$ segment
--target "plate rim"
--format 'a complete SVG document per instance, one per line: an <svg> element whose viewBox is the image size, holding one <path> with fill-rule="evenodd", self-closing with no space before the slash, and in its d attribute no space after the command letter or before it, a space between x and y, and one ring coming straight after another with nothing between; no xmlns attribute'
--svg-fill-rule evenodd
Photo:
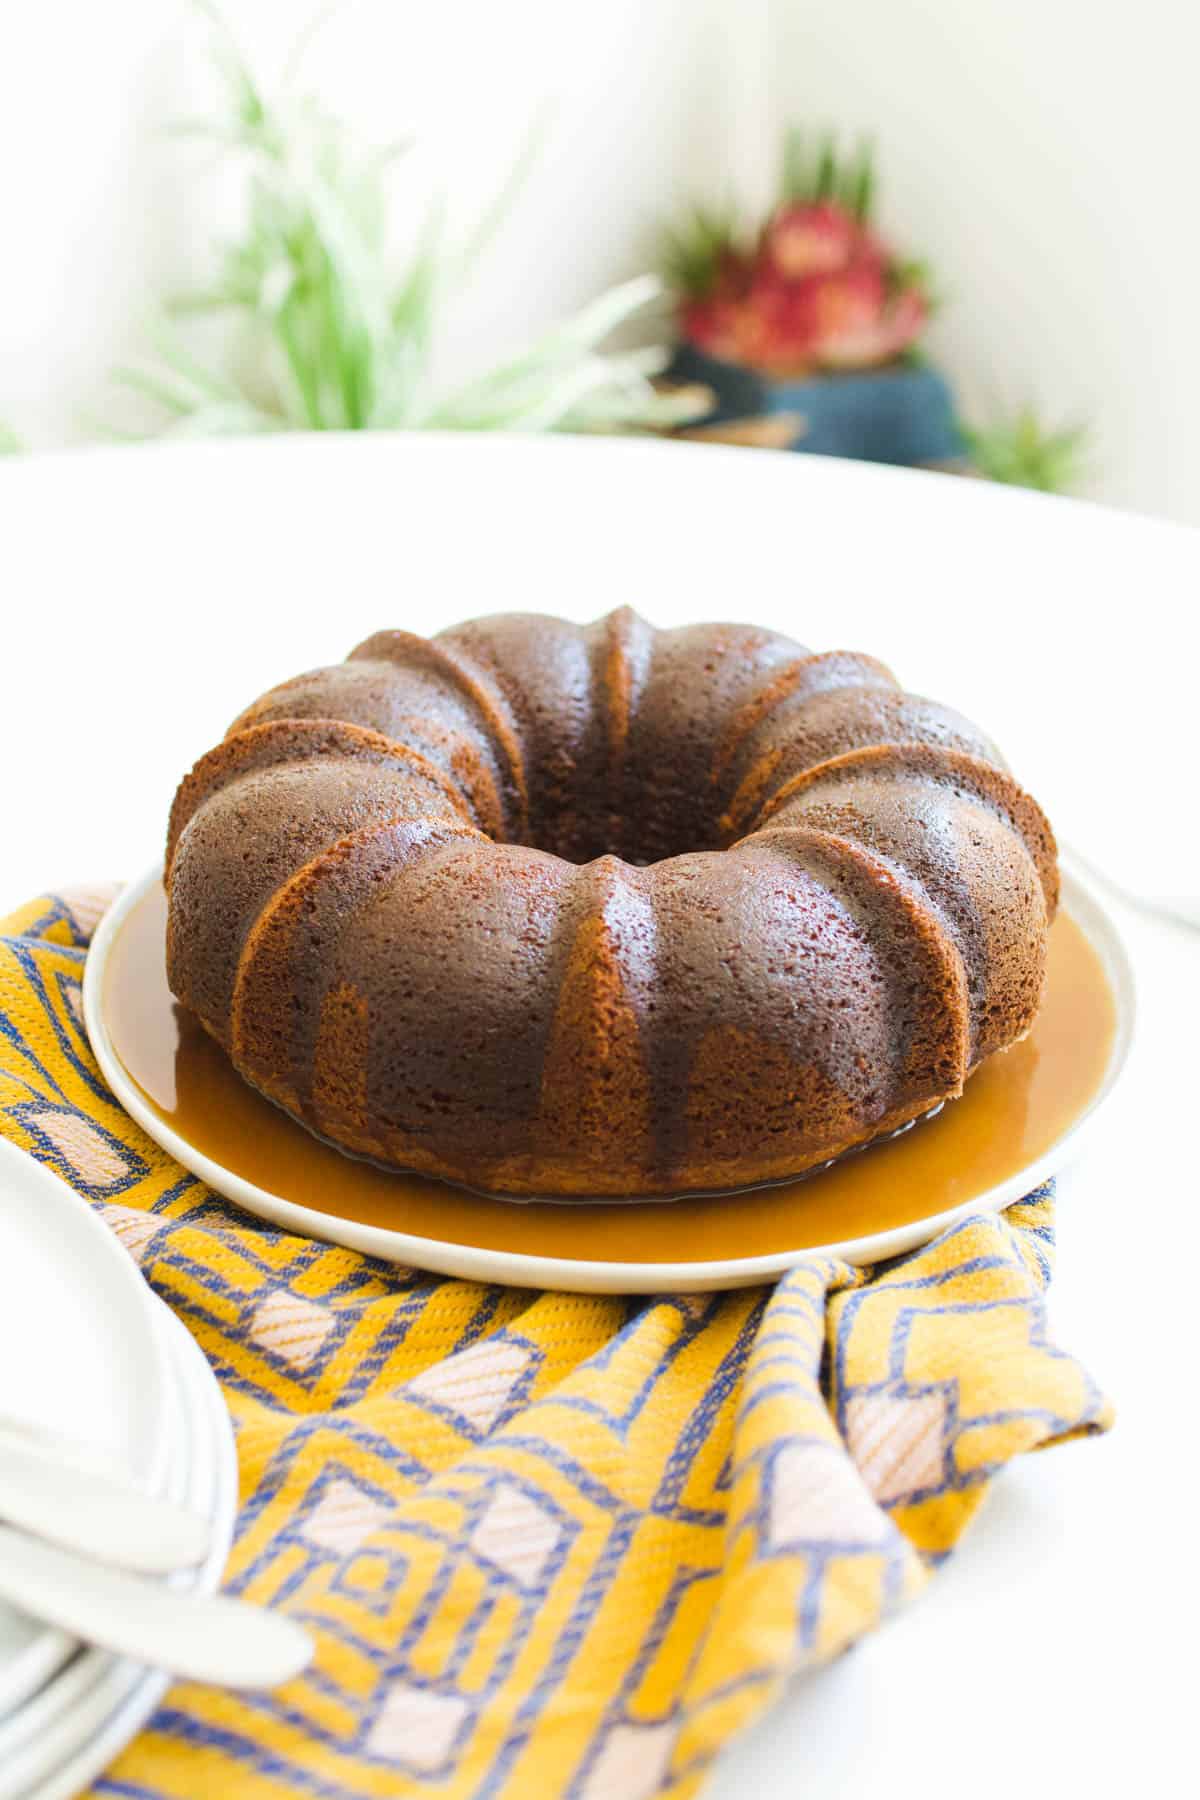
<svg viewBox="0 0 1200 1800"><path fill-rule="evenodd" d="M1128 1062L1136 1022L1136 982L1124 939L1097 887L1077 860L1062 852L1063 909L1071 914L1099 955L1113 993L1118 1020L1105 1074L1089 1103L1052 1145L1014 1174L982 1194L921 1220L843 1242L744 1258L672 1263L640 1263L555 1257L463 1245L338 1218L264 1190L214 1160L164 1122L144 1098L115 1051L103 1010L104 976L112 948L127 916L162 875L161 861L124 889L98 925L84 966L83 1005L85 1026L97 1061L118 1102L161 1148L223 1196L255 1215L302 1236L336 1244L391 1262L453 1277L508 1286L594 1293L702 1292L747 1286L778 1277L805 1261L837 1259L862 1267L911 1251L975 1213L995 1213L1029 1193L1072 1161L1110 1098Z"/></svg>
<svg viewBox="0 0 1200 1800"><path fill-rule="evenodd" d="M88 1236L96 1254L105 1261L109 1279L123 1290L122 1309L143 1316L155 1353L150 1375L157 1388L154 1440L146 1467L138 1471L140 1478L153 1485L162 1482L168 1462L163 1427L168 1415L169 1365L160 1321L146 1302L153 1296L136 1262L93 1206L82 1194L32 1153L5 1134L0 1134L0 1180L5 1162L12 1164L14 1182L30 1182L43 1188L47 1196L44 1206L58 1209L61 1217L71 1216L75 1228Z"/></svg>
<svg viewBox="0 0 1200 1800"><path fill-rule="evenodd" d="M58 1209L58 1219L71 1219L71 1230L80 1231L105 1265L126 1321L143 1318L154 1357L145 1372L155 1387L146 1434L151 1441L150 1458L140 1475L155 1492L161 1491L169 1475L170 1388L172 1379L167 1345L151 1293L135 1263L89 1202L30 1152L4 1135L0 1135L0 1183L7 1165L12 1165L14 1185L30 1183L45 1192L45 1207ZM79 1650L79 1640L60 1628L45 1624L24 1650L0 1666L0 1726L56 1678Z"/></svg>
<svg viewBox="0 0 1200 1800"><path fill-rule="evenodd" d="M179 1445L188 1458L185 1478L189 1486L202 1485L206 1494L204 1509L213 1529L209 1555L196 1571L185 1571L176 1583L184 1592L216 1592L227 1561L237 1515L238 1472L232 1425L216 1376L192 1335L158 1298L151 1301L168 1316L162 1321L170 1350L172 1374L185 1401L201 1403L186 1410L194 1429ZM151 1717L174 1679L164 1671L110 1653L96 1652L104 1661L91 1685L78 1698L79 1708L102 1697L107 1707L83 1741L68 1745L65 1756L32 1768L23 1792L23 1800L63 1800L81 1791L107 1768ZM54 1742L47 1747L53 1758L59 1747Z"/></svg>
<svg viewBox="0 0 1200 1800"><path fill-rule="evenodd" d="M0 1723L0 1760L7 1770L15 1761L26 1786L51 1767L58 1747L57 1736L82 1714L91 1718L100 1704L97 1723L102 1724L130 1683L131 1670L140 1679L143 1669L131 1659L75 1639L70 1640L74 1654ZM167 1333L165 1343L171 1386L172 1424L164 1497L180 1504L197 1505L203 1481L205 1507L212 1483L190 1426L189 1395L173 1335ZM188 1568L168 1581L185 1589L195 1584L196 1572ZM157 1313L161 1303L149 1293L146 1299ZM25 1724L14 1744L10 1728ZM36 1716L32 1734L27 1721L30 1713Z"/></svg>

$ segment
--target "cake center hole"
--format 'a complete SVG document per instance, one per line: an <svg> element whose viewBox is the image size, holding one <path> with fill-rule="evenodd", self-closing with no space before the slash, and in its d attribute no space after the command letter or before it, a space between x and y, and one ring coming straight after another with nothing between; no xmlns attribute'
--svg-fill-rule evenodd
<svg viewBox="0 0 1200 1800"><path fill-rule="evenodd" d="M644 866L681 854L722 849L725 845L708 791L688 792L664 770L661 784L627 795L624 809L614 805L608 794L559 796L547 795L532 802L527 844L576 864L584 864L609 854L635 866Z"/></svg>

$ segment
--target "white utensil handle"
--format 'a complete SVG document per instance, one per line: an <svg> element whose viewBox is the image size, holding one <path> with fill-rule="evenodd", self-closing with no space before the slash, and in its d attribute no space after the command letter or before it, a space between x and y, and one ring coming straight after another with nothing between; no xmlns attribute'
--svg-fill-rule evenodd
<svg viewBox="0 0 1200 1800"><path fill-rule="evenodd" d="M27 1614L60 1627L86 1641L182 1677L229 1687L268 1688L289 1680L307 1665L314 1649L309 1635L289 1619L228 1597L190 1594L91 1562L0 1525L0 1596Z"/></svg>
<svg viewBox="0 0 1200 1800"><path fill-rule="evenodd" d="M149 1496L132 1484L94 1469L68 1463L51 1450L0 1438L0 1520L69 1550L121 1568L148 1573L164 1573L201 1563L208 1553L211 1535L206 1519L172 1502Z"/></svg>

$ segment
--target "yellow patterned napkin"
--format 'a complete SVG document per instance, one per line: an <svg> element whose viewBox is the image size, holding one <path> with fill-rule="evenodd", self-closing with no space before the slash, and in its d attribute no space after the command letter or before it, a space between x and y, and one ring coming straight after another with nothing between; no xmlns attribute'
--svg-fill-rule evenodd
<svg viewBox="0 0 1200 1800"><path fill-rule="evenodd" d="M0 1129L88 1197L139 1260L147 1278L190 1329L217 1373L237 1429L242 1504L226 1587L299 1618L316 1633L317 1660L305 1675L266 1697L178 1685L98 1789L143 1800L426 1795L638 1800L695 1793L715 1754L774 1698L792 1672L827 1661L917 1592L957 1541L993 1474L1014 1454L1107 1426L1110 1410L1085 1370L1047 1338L1043 1293L1050 1274L1053 1198L1044 1188L1002 1216L971 1219L919 1253L869 1272L817 1259L771 1288L708 1296L627 1300L508 1290L418 1274L272 1229L241 1213L175 1164L126 1117L105 1088L81 1027L80 972L101 902L95 895L42 898L8 921L0 952Z"/></svg>

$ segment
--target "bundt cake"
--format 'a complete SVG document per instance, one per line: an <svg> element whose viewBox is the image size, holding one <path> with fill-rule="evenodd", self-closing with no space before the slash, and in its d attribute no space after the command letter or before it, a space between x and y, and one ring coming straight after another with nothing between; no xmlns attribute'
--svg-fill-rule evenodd
<svg viewBox="0 0 1200 1800"><path fill-rule="evenodd" d="M959 1093L974 1067L1027 1032L1039 1005L1058 882L1055 843L1046 819L981 731L947 707L904 693L881 662L849 651L815 654L783 636L737 624L657 631L625 607L586 627L532 614L480 618L426 639L401 630L374 634L343 663L289 680L254 703L181 783L170 819L167 868L169 984L253 1085L312 1130L352 1154L509 1196L670 1196L743 1187L791 1177L904 1124Z"/></svg>

